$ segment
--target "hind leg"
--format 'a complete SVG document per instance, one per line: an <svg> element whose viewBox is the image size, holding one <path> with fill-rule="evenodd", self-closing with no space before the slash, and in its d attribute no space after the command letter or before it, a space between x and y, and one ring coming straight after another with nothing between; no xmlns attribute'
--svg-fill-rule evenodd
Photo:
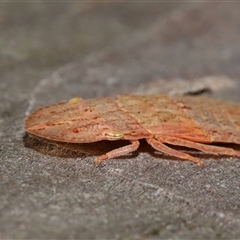
<svg viewBox="0 0 240 240"><path fill-rule="evenodd" d="M191 161L195 163L199 166L202 166L203 164L203 162L199 160L199 159L192 156L186 153L181 152L171 148L165 145L160 141L153 138L149 139L146 139L149 144L155 149L164 153L166 153L173 156L178 157L178 158Z"/></svg>
<svg viewBox="0 0 240 240"><path fill-rule="evenodd" d="M231 148L221 147L219 146L209 145L202 143L193 142L188 140L181 139L173 137L166 137L162 138L162 136L159 140L162 142L174 145L187 147L197 149L203 152L212 154L217 155L222 155L235 156L240 157L240 151L237 151ZM155 137L158 139L158 136Z"/></svg>

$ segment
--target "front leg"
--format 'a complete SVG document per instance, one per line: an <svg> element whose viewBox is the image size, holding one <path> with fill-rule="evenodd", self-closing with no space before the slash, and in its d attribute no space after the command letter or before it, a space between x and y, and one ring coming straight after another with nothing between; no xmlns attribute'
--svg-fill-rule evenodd
<svg viewBox="0 0 240 240"><path fill-rule="evenodd" d="M103 161L108 159L118 157L134 151L138 148L140 143L139 142L138 140L132 140L130 145L127 145L113 150L105 154L95 158L94 161L95 164L99 164Z"/></svg>

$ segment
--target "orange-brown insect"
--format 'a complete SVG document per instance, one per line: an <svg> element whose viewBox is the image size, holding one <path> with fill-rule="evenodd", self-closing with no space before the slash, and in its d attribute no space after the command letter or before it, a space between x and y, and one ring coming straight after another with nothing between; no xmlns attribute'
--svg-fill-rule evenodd
<svg viewBox="0 0 240 240"><path fill-rule="evenodd" d="M220 154L240 157L240 152L230 148L211 145L207 143L233 143L240 144L240 104L228 102L201 97L181 96L169 97L162 95L141 96L135 95L123 95L112 98L97 98L85 100L78 98L74 98L67 102L64 102L53 105L40 108L31 114L25 121L25 127L26 131L34 135L53 140L62 142L83 143L94 142L102 140L128 140L132 143L125 146L114 150L96 158L94 161L98 164L106 159L117 157L135 151L139 145L139 139L145 139L155 149L179 158L191 161L200 166L204 164L199 159L188 154L172 149L164 143L197 149L207 153L216 154Z"/></svg>

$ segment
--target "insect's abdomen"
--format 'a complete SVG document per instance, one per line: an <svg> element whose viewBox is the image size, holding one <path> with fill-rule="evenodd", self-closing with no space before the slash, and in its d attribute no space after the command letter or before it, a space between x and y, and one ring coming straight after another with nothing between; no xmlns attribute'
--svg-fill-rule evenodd
<svg viewBox="0 0 240 240"><path fill-rule="evenodd" d="M174 99L182 108L188 116L194 120L206 133L211 138L211 142L225 142L240 143L240 108L238 104L217 100L201 97L185 97L180 96L178 97L174 97Z"/></svg>
<svg viewBox="0 0 240 240"><path fill-rule="evenodd" d="M171 136L184 138L189 140L193 139L197 141L207 141L207 137L204 130L171 99L169 97L160 95L152 96L123 95L116 98L115 100L121 110L135 119L141 127L145 129L150 135Z"/></svg>

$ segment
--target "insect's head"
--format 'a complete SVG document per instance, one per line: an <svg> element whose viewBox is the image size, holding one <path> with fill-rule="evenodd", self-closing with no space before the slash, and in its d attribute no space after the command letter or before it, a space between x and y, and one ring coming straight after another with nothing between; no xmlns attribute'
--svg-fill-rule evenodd
<svg viewBox="0 0 240 240"><path fill-rule="evenodd" d="M85 107L84 104L85 103L81 104L83 100L79 98L72 98L69 102L65 102L41 108L32 113L25 121L25 127L28 132L34 135L45 138L58 141L66 142L81 143L94 142L104 140L118 140L124 138L124 133L114 128L109 121L106 121L98 115L90 108Z"/></svg>

